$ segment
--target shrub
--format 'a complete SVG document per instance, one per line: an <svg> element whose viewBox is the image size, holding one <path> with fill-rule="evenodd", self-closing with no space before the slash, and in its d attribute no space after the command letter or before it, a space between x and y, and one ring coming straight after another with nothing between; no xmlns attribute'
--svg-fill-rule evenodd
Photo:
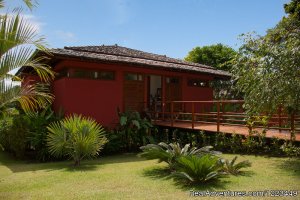
<svg viewBox="0 0 300 200"><path fill-rule="evenodd" d="M25 157L26 150L30 147L29 146L27 142L27 139L29 131L29 120L22 115L18 113L18 111L17 110L14 114L4 115L1 116L0 125L0 142L2 149L13 154L15 156L20 159Z"/></svg>
<svg viewBox="0 0 300 200"><path fill-rule="evenodd" d="M137 112L128 111L123 113L118 112L119 118L119 124L118 133L122 136L122 140L125 144L128 151L132 150L136 150L139 147L153 141L153 139L150 135L149 132L152 127L151 121L146 118L142 118L140 114Z"/></svg>
<svg viewBox="0 0 300 200"><path fill-rule="evenodd" d="M54 122L50 124L47 128L49 132L47 139L47 145L51 154L57 157L67 156L73 159L75 166L80 165L80 161L85 158L89 158L98 155L104 144L108 142L104 134L104 129L94 120L90 118L84 117L80 115L73 115L62 120L58 122Z"/></svg>
<svg viewBox="0 0 300 200"><path fill-rule="evenodd" d="M237 163L235 163L238 157L236 155L231 161L226 159L222 159L220 160L223 166L223 171L229 174L236 175L240 174L241 172L240 170L243 168L251 167L251 163L247 160Z"/></svg>
<svg viewBox="0 0 300 200"><path fill-rule="evenodd" d="M27 139L28 142L30 146L30 149L33 150L33 155L37 160L41 161L45 161L51 159L51 155L48 150L47 145L47 126L51 123L57 121L58 121L62 118L61 115L55 115L53 110L52 110L50 106L39 112L34 112L30 113L25 117L29 119L29 133Z"/></svg>
<svg viewBox="0 0 300 200"><path fill-rule="evenodd" d="M13 113L1 115L0 126L0 143L4 150L13 153L16 157L21 158L29 157L42 161L44 161L50 158L47 146L46 147L47 128L46 128L51 122L59 120L59 117L54 114L49 104L49 106L43 110L35 112L25 113L21 110L14 109Z"/></svg>
<svg viewBox="0 0 300 200"><path fill-rule="evenodd" d="M9 131L11 128L13 121L12 117L4 116L0 119L0 149L3 150L7 150L9 147L8 136L9 138Z"/></svg>
<svg viewBox="0 0 300 200"><path fill-rule="evenodd" d="M285 142L280 148L286 155L291 157L295 156L297 156L295 157L300 156L300 147L298 147L292 144L294 143L291 142Z"/></svg>
<svg viewBox="0 0 300 200"><path fill-rule="evenodd" d="M125 148L124 141L122 139L122 132L120 132L116 130L107 130L106 132L106 136L108 140L108 141L103 148L103 151L101 151L105 154L111 154L123 152Z"/></svg>
<svg viewBox="0 0 300 200"><path fill-rule="evenodd" d="M207 154L200 157L199 157L195 155L188 155L182 156L177 159L176 172L173 172L172 175L173 176L180 178L192 183L202 183L210 181L216 179L220 178L224 173L221 172L222 166L223 165L219 162L219 158L213 155Z"/></svg>
<svg viewBox="0 0 300 200"><path fill-rule="evenodd" d="M164 162L168 163L169 167L173 170L176 164L176 160L181 156L196 155L199 157L202 156L206 154L215 154L213 155L221 154L221 152L213 151L211 151L212 147L213 146L206 146L199 149L195 147L190 148L190 144L186 144L182 149L179 143L173 143L167 144L163 142L162 142L157 145L155 144L149 144L145 146L140 147L140 148L143 152L138 155L147 159L158 159L159 162Z"/></svg>

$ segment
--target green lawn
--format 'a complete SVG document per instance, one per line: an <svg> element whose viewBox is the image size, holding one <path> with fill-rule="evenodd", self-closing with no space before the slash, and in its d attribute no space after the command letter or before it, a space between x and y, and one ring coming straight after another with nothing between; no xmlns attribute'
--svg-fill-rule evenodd
<svg viewBox="0 0 300 200"><path fill-rule="evenodd" d="M190 190L211 190L222 191L226 190L237 191L280 190L297 190L300 192L300 159L278 158L271 158L251 156L241 156L239 160L247 159L251 161L253 165L243 176L224 178L218 183L209 185L200 186L196 188L182 185L170 178L165 178L164 173L165 164L156 164L156 160L147 161L137 157L133 154L113 156L106 157L90 161L84 161L81 167L75 169L71 166L71 162L37 163L27 163L23 161L17 161L13 160L3 153L0 153L0 199L196 199L219 199L216 198L190 197ZM235 155L223 155L228 158L232 158ZM233 199L256 199L256 198L235 198ZM300 199L300 194L298 196L290 199ZM280 198L269 198L272 199L282 199Z"/></svg>

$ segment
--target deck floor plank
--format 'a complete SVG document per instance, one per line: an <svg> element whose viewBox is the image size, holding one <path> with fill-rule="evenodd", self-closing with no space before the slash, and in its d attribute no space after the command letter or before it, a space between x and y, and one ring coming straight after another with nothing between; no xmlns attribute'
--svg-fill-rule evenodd
<svg viewBox="0 0 300 200"><path fill-rule="evenodd" d="M192 129L192 123L190 122L175 121L172 126L170 121L154 121L154 124L160 126L177 128L186 129L197 130L202 131L200 130L212 132L217 132L217 125L215 124L195 123L194 125L194 129ZM230 125L220 125L220 132L224 133L233 134L245 135L246 136L250 133L248 128L244 126ZM266 137L269 138L278 137L276 138L290 140L290 132L286 130L282 130L280 131L277 129L268 129L266 133ZM296 134L296 141L300 141L300 133ZM257 130L260 131L263 129L259 128L257 128L253 130Z"/></svg>

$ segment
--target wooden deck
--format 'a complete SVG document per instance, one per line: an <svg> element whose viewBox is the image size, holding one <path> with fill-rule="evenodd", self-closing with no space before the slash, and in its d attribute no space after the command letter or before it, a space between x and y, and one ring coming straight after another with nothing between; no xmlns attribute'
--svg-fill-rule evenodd
<svg viewBox="0 0 300 200"><path fill-rule="evenodd" d="M149 114L151 115L155 125L174 128L209 131L210 132L219 132L231 134L249 135L249 123L252 124L252 129L261 132L263 128L256 128L259 127L268 127L266 134L267 139L275 137L280 139L291 140L291 132L295 133L295 141L300 141L300 113L296 114L288 115L287 112L280 108L277 113L270 116L260 115L251 117L249 122L249 117L245 113L242 106L245 101L237 100L227 100L225 101L178 101L164 102L160 111L155 110ZM248 126L245 125L247 121Z"/></svg>
<svg viewBox="0 0 300 200"><path fill-rule="evenodd" d="M194 130L214 132L222 132L222 133L237 134L246 136L249 135L249 130L248 128L244 126L230 125L220 125L220 129L219 131L217 130L217 126L216 124L212 124L196 123L195 121L194 128L192 128L192 124L189 122L173 122L173 127L170 121L155 121L154 124L159 126L176 128ZM277 137L277 138L286 140L290 140L290 132L286 130L282 130L280 131L277 129L269 129L268 131L267 129L266 137L269 138ZM296 133L296 141L300 141L300 134ZM257 128L253 130L256 130L261 131L262 129L261 128Z"/></svg>

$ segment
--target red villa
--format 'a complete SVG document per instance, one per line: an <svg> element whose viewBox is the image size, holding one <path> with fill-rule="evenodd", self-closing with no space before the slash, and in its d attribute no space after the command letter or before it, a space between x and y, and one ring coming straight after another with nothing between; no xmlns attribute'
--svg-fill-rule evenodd
<svg viewBox="0 0 300 200"><path fill-rule="evenodd" d="M227 79L231 76L228 72L217 70L209 66L187 62L182 60L167 57L163 55L158 55L115 45L113 46L92 46L66 47L62 49L50 49L52 56L48 63L58 75L52 84L52 90L55 97L54 104L54 110L58 111L61 107L66 114L75 113L86 115L94 118L103 125L110 127L116 123L117 119L117 107L122 111L129 110L159 110L162 106L166 106L165 102L170 101L209 101L213 100L213 90L209 86L209 82L215 79ZM29 69L23 68L20 71L26 83L34 78Z"/></svg>

